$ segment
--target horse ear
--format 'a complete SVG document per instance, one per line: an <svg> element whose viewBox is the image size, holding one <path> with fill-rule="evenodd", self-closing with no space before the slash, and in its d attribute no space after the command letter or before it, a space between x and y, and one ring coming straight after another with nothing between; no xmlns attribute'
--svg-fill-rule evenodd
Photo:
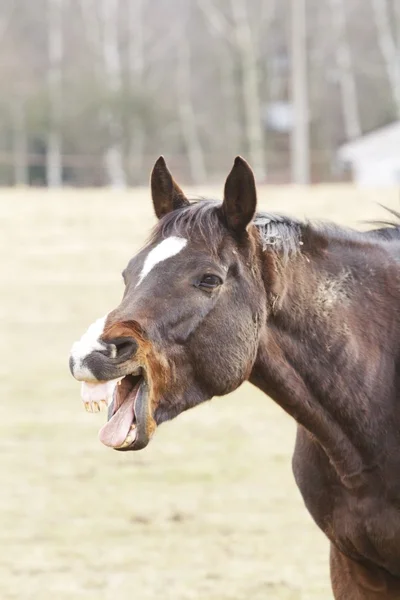
<svg viewBox="0 0 400 600"><path fill-rule="evenodd" d="M244 159L239 156L235 159L233 167L227 178L225 183L223 203L221 207L221 211L223 218L230 229L236 232L244 231L252 219L256 211L257 197L255 181L254 175L252 169Z"/></svg>
<svg viewBox="0 0 400 600"><path fill-rule="evenodd" d="M160 219L168 213L179 208L189 205L189 202L183 192L173 178L167 167L164 157L160 156L154 165L151 176L151 190L153 203L156 216Z"/></svg>

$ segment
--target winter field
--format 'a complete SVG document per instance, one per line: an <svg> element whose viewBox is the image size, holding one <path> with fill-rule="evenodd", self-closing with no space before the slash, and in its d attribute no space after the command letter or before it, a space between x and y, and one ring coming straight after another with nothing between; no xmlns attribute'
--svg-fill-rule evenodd
<svg viewBox="0 0 400 600"><path fill-rule="evenodd" d="M115 193L107 191L0 191L0 196L0 382L2 405L0 428L0 599L6 600L221 600L323 600L331 598L328 571L328 543L308 516L293 480L290 463L295 431L294 423L271 400L247 384L230 397L214 400L159 428L149 448L139 453L120 454L104 448L96 438L105 414L85 414L79 396L79 384L71 378L67 366L69 347L94 319L116 306L122 293L121 270L144 241L154 220L148 190ZM260 205L266 209L298 216L328 219L358 227L361 220L388 217L376 202L399 208L399 190L378 191L329 186L304 190L300 188L260 188ZM198 194L220 197L220 190L197 190Z"/></svg>

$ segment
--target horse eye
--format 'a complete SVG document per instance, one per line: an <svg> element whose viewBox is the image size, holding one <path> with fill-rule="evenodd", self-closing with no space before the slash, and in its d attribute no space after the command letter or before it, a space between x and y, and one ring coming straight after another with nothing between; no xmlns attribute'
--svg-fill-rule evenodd
<svg viewBox="0 0 400 600"><path fill-rule="evenodd" d="M209 274L205 274L201 279L198 285L200 287L207 290L211 290L216 288L222 284L222 281L220 277L215 275Z"/></svg>

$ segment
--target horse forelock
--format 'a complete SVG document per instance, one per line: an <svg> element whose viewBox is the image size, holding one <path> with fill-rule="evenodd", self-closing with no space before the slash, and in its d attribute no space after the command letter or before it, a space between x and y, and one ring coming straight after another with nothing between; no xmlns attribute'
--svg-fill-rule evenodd
<svg viewBox="0 0 400 600"><path fill-rule="evenodd" d="M218 215L219 203L211 200L201 200L197 201L192 201L189 205L169 213L160 220L154 229L151 236L150 242L152 242L172 236L180 237L190 239L194 237L200 238L205 245L213 254L217 254L224 235L226 234Z"/></svg>

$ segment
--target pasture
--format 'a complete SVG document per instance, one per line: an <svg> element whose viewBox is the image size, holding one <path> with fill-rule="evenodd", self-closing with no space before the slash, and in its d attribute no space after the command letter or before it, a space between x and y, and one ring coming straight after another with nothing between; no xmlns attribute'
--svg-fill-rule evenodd
<svg viewBox="0 0 400 600"><path fill-rule="evenodd" d="M68 354L71 345L93 320L117 305L123 288L120 272L145 239L154 220L148 189L127 192L83 191L0 191L0 375L2 418L0 423L1 467L0 510L0 599L5 600L216 600L323 600L331 598L328 571L328 543L308 516L294 482L290 464L295 432L294 423L268 398L246 384L231 396L214 400L160 427L149 447L142 452L121 454L102 447L96 435L106 415L84 413L77 384L68 373ZM261 188L259 194L262 208L304 217L327 219L357 227L362 219L388 218L377 202L397 208L399 191L356 190L346 186L311 188ZM220 190L196 190L198 194L220 197Z"/></svg>

